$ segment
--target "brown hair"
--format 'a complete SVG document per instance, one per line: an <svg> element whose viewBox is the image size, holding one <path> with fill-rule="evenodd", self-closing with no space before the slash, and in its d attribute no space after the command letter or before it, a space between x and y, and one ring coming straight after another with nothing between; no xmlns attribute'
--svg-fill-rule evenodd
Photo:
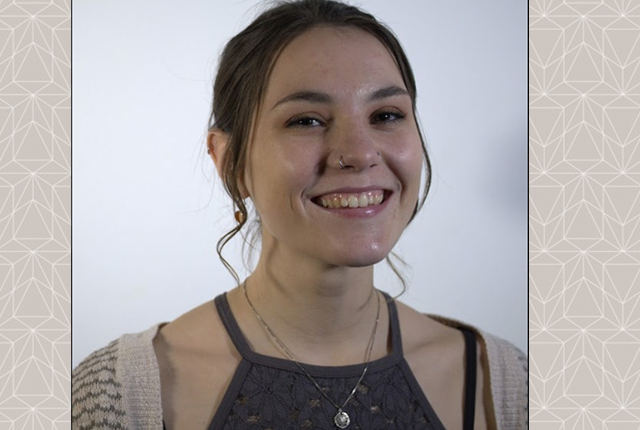
<svg viewBox="0 0 640 430"><path fill-rule="evenodd" d="M219 129L226 133L228 141L221 168L221 174L225 189L232 200L234 206L242 215L240 222L218 240L217 251L220 259L239 283L239 276L222 255L223 248L242 228L248 222L248 212L240 193L238 181L243 176L254 119L266 90L272 68L281 52L294 38L314 27L321 25L356 28L365 31L380 41L387 49L395 60L411 99L414 116L416 118L416 87L413 73L405 53L393 32L371 15L357 8L337 1L327 0L276 1L274 6L261 14L245 29L228 42L221 56L213 90L213 105L209 123L209 130ZM410 223L426 201L431 179L431 167L423 136L416 120L426 168L425 187L422 196L418 199ZM256 230L244 235L245 243L252 247L258 235ZM388 255L387 261L406 289L406 282ZM391 253L396 259L405 264L397 255Z"/></svg>

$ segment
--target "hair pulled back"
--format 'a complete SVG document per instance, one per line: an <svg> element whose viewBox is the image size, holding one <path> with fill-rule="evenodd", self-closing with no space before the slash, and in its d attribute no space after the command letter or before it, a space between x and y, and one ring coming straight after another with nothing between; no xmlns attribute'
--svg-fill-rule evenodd
<svg viewBox="0 0 640 430"><path fill-rule="evenodd" d="M416 118L416 87L413 73L403 49L393 32L371 15L353 6L333 0L296 0L275 2L274 6L262 13L245 29L230 40L222 52L213 89L213 103L208 130L220 129L227 135L227 147L221 163L221 177L225 190L232 200L234 208L242 214L237 225L220 238L217 244L217 251L221 261L239 283L239 276L222 255L223 248L242 228L248 221L248 211L241 194L238 184L244 173L253 124L267 87L273 66L282 50L296 37L316 26L350 27L362 30L373 36L383 44L395 60L411 100L413 112ZM416 204L410 223L425 202L431 181L431 167L423 136L416 121L421 142L426 172L424 191ZM406 288L405 280L388 256L386 260ZM251 246L258 233L254 231L249 242Z"/></svg>

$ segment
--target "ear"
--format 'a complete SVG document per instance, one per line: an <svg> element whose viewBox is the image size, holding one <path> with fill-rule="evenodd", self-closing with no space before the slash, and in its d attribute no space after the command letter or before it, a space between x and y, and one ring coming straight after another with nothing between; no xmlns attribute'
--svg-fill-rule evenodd
<svg viewBox="0 0 640 430"><path fill-rule="evenodd" d="M227 146L228 140L228 135L221 130L216 128L209 130L207 137L207 143L208 153L217 169L219 176L222 177L222 164L223 156Z"/></svg>
<svg viewBox="0 0 640 430"><path fill-rule="evenodd" d="M219 176L223 179L223 172L222 172L225 153L227 149L229 141L229 134L215 127L209 131L207 137L207 146L209 154L216 167ZM244 174L241 174L241 179L239 179L238 186L242 199L248 198L249 194L244 183Z"/></svg>

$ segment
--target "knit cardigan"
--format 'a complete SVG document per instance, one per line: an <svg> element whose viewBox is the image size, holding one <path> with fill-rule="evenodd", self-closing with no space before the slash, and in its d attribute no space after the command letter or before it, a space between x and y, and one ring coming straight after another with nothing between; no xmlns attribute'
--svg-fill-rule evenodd
<svg viewBox="0 0 640 430"><path fill-rule="evenodd" d="M72 372L72 430L115 429L162 430L162 411L159 368L152 341L162 324L158 324L138 334L125 334L105 347L94 352L79 364ZM499 430L528 430L528 357L509 342L456 320L434 315L428 315L436 320L451 327L465 327L474 331L484 346L486 354L483 364L485 387L490 393L490 409L487 413L488 428Z"/></svg>

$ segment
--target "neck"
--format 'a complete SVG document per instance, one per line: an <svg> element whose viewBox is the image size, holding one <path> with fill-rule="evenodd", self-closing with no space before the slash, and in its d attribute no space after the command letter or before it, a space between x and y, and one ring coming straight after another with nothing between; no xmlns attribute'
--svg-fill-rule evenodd
<svg viewBox="0 0 640 430"><path fill-rule="evenodd" d="M298 360L313 364L349 364L361 362L375 322L379 299L373 285L373 267L357 268L326 266L298 257L293 265L265 258L263 253L256 269L246 282L246 292L253 306L276 335L294 354ZM245 316L252 320L257 339L266 339L274 346L244 297L244 292L239 291L236 298L244 302ZM381 305L380 317L375 344L384 349L387 332L386 306ZM270 353L277 353L273 347ZM384 355L386 350L378 354Z"/></svg>
<svg viewBox="0 0 640 430"><path fill-rule="evenodd" d="M350 330L359 325L363 318L372 314L371 310L377 306L373 282L373 268L333 268L314 273L312 268L299 266L294 270L279 271L269 270L263 265L259 264L255 271L247 280L248 293L259 312L268 313L271 321L283 323L297 331L297 336L308 336L313 338L315 342L323 338L333 338L340 335L348 336Z"/></svg>

